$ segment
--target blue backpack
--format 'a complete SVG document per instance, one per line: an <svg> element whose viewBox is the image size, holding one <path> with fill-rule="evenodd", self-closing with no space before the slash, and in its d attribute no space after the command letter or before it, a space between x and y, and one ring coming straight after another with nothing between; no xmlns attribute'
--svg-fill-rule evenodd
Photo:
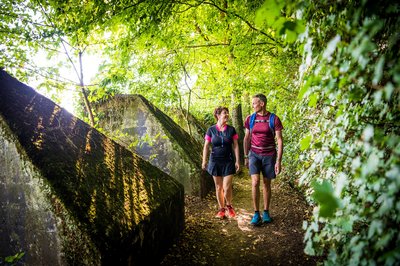
<svg viewBox="0 0 400 266"><path fill-rule="evenodd" d="M273 136L275 136L274 122L275 118L275 114L273 113L271 113L269 119L269 126L272 132ZM249 125L250 129L250 135L252 132L252 130L254 126L256 117L256 112L254 112L250 117Z"/></svg>

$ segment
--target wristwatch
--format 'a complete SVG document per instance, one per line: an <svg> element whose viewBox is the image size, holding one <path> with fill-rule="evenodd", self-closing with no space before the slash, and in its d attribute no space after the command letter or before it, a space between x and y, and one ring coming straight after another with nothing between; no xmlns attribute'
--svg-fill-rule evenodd
<svg viewBox="0 0 400 266"><path fill-rule="evenodd" d="M247 159L250 157L248 155L244 155L244 158Z"/></svg>

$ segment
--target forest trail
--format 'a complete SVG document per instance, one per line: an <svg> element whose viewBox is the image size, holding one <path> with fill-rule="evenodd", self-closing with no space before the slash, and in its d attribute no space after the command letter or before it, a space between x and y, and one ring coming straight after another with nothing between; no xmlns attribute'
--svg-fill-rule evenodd
<svg viewBox="0 0 400 266"><path fill-rule="evenodd" d="M317 265L317 258L308 256L303 252L304 248L302 222L306 220L312 210L307 205L301 194L279 179L279 177L272 182L272 198L270 212L273 219L272 223L258 227L251 226L250 223L253 213L251 198L251 181L246 168L239 175L235 175L233 183L233 206L237 214L236 218L220 220L214 218L217 210L217 202L213 191L203 200L196 197L185 196L185 228L177 242L173 246L163 260L160 265L244 265L248 266L255 265Z"/></svg>

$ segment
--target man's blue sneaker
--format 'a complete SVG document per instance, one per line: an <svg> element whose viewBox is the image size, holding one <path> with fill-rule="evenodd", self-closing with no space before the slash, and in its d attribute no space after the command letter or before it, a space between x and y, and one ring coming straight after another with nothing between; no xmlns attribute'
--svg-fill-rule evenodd
<svg viewBox="0 0 400 266"><path fill-rule="evenodd" d="M259 212L255 212L255 213L251 221L251 225L258 226L262 224L262 220L260 216Z"/></svg>
<svg viewBox="0 0 400 266"><path fill-rule="evenodd" d="M268 211L264 211L263 214L262 222L265 223L269 223L273 220L272 219L270 216Z"/></svg>

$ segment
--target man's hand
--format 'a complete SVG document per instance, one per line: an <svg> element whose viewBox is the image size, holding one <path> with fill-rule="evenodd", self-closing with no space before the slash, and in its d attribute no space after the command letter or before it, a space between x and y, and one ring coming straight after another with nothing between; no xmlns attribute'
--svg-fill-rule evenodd
<svg viewBox="0 0 400 266"><path fill-rule="evenodd" d="M249 159L247 158L245 158L244 163L244 164L248 169L249 167Z"/></svg>
<svg viewBox="0 0 400 266"><path fill-rule="evenodd" d="M278 175L281 171L281 162L279 161L278 160L275 164L275 174Z"/></svg>

